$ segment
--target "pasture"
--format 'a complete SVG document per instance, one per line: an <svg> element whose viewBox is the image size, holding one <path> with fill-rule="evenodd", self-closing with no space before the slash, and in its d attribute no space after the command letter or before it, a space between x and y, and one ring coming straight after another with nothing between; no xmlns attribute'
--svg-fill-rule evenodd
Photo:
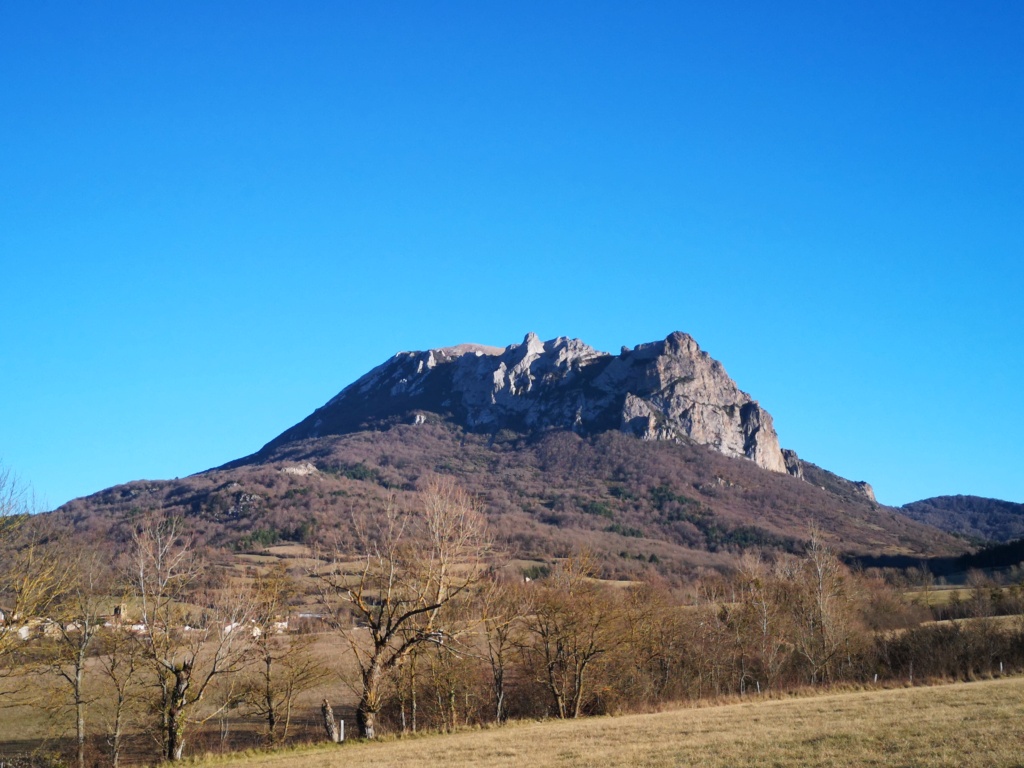
<svg viewBox="0 0 1024 768"><path fill-rule="evenodd" d="M725 768L749 766L910 766L921 767L1024 766L1024 677L926 687L846 692L672 710L655 713L565 721L524 722L451 734L395 738L375 743L351 743L303 748L275 754L252 754L195 761L200 766L243 766L247 768L385 768L402 766L458 768L479 768L483 766L545 768L578 766L666 768L685 765Z"/></svg>

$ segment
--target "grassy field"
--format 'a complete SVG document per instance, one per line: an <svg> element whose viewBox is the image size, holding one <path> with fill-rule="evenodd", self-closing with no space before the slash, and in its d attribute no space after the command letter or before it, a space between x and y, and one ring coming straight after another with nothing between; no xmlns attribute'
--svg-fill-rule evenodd
<svg viewBox="0 0 1024 768"><path fill-rule="evenodd" d="M494 766L545 768L551 766L645 766L651 768L691 765L715 767L760 766L1024 766L1024 677L923 688L844 693L569 722L554 721L512 724L505 727L370 743L331 745L272 755L241 756L198 761L199 765L251 766L255 768L386 768L393 766L443 766L447 768Z"/></svg>

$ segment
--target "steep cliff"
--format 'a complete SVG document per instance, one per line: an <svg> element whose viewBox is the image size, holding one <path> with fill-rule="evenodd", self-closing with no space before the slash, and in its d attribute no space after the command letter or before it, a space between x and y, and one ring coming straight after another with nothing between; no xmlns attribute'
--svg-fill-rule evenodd
<svg viewBox="0 0 1024 768"><path fill-rule="evenodd" d="M645 440L690 441L711 447L727 456L748 459L768 470L799 475L799 459L783 457L770 415L736 385L719 362L707 355L689 335L675 332L662 341L643 344L614 355L595 350L579 340L562 337L544 343L531 332L522 342L503 349L470 344L418 352L403 352L366 374L300 423L268 443L256 458L292 441L380 428L400 423L419 423L438 417L480 434L509 430L522 434L565 429L585 436L616 429Z"/></svg>

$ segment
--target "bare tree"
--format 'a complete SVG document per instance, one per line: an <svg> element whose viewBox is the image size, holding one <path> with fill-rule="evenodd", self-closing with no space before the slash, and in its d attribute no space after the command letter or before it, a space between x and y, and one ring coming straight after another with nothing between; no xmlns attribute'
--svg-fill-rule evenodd
<svg viewBox="0 0 1024 768"><path fill-rule="evenodd" d="M419 659L425 650L425 646L417 646L411 650L398 673L394 682L395 693L398 699L400 725L402 733L418 732L420 699L419 695L420 685Z"/></svg>
<svg viewBox="0 0 1024 768"><path fill-rule="evenodd" d="M755 677L755 685L760 689L769 690L775 686L789 658L788 623L785 611L784 584L779 577L777 571L758 554L748 553L742 557L736 579L740 610L737 619L744 641L744 650L751 656L751 670Z"/></svg>
<svg viewBox="0 0 1024 768"><path fill-rule="evenodd" d="M831 681L836 673L838 665L849 649L855 633L854 618L855 583L846 567L813 529L807 552L798 570L793 573L797 580L790 592L789 608L794 622L794 641L796 650L809 666L811 684Z"/></svg>
<svg viewBox="0 0 1024 768"><path fill-rule="evenodd" d="M163 757L171 762L181 759L188 729L209 720L225 708L231 697L227 695L218 707L204 713L199 709L214 680L237 673L243 666L252 632L250 625L251 604L244 595L199 595L196 589L203 565L180 519L154 519L134 533L131 564L136 597L140 605L142 630L147 636L146 652L156 676L160 693L161 737Z"/></svg>
<svg viewBox="0 0 1024 768"><path fill-rule="evenodd" d="M119 768L124 734L133 721L132 717L142 696L139 685L143 666L145 648L141 639L127 621L122 611L112 626L100 634L100 652L98 656L99 673L106 687L104 698L108 704L106 718L106 734L112 768Z"/></svg>
<svg viewBox="0 0 1024 768"><path fill-rule="evenodd" d="M1003 636L999 620L995 618L993 595L1002 596L1002 591L998 589L995 582L981 570L972 569L967 572L966 584L970 590L965 606L969 619L962 627L962 637L966 647L966 654L972 661L967 664L985 674L991 674L998 655Z"/></svg>
<svg viewBox="0 0 1024 768"><path fill-rule="evenodd" d="M436 708L435 727L448 732L454 731L461 723L468 723L480 715L479 701L484 682L477 634L473 630L480 624L474 603L468 599L454 602L449 607L443 638L422 647L429 676L428 680Z"/></svg>
<svg viewBox="0 0 1024 768"><path fill-rule="evenodd" d="M20 481L16 474L8 467L0 462L0 519L8 520L13 517L22 517L32 512L32 494L27 485Z"/></svg>
<svg viewBox="0 0 1024 768"><path fill-rule="evenodd" d="M30 491L6 466L0 465L0 679L19 672L19 665L11 662L24 645L35 624L43 620L56 597L67 583L68 569L48 540L55 537L38 519L30 518L34 505ZM0 694L0 705L4 704L3 698L20 690L20 686L5 686Z"/></svg>
<svg viewBox="0 0 1024 768"><path fill-rule="evenodd" d="M491 683L494 699L494 714L496 722L503 723L507 718L507 707L506 703L508 675L514 653L522 644L521 633L525 630L524 617L532 613L529 594L519 581L495 576L484 584L478 596L478 608L491 676Z"/></svg>
<svg viewBox="0 0 1024 768"><path fill-rule="evenodd" d="M359 736L373 739L377 734L377 715L383 704L385 684L420 644L448 642L454 630L448 620L453 606L482 576L487 547L485 519L470 496L449 478L431 481L418 497L418 504L409 511L400 510L392 498L372 521L358 521L359 564L354 574L344 564L344 555L337 551L330 562L322 562L318 571L323 601L334 618L346 607L355 620L354 626L339 617L334 622L354 655L360 671L359 700L356 715Z"/></svg>
<svg viewBox="0 0 1024 768"><path fill-rule="evenodd" d="M663 585L644 584L626 589L623 610L623 638L625 653L619 654L623 669L620 675L620 685L633 700L649 704L665 697L680 696L679 686L683 681L684 656L689 646L688 633L683 621L685 616L678 602Z"/></svg>
<svg viewBox="0 0 1024 768"><path fill-rule="evenodd" d="M86 709L91 700L86 691L86 662L92 652L104 622L104 608L107 603L110 585L107 568L95 552L74 559L70 571L71 576L65 589L52 606L51 639L49 667L58 680L75 714L75 736L77 765L81 768L85 767L86 727Z"/></svg>
<svg viewBox="0 0 1024 768"><path fill-rule="evenodd" d="M719 574L709 574L699 581L697 591L697 608L692 637L696 652L698 693L702 694L706 691L715 696L738 689L742 673L742 665L737 657L737 641L734 617L735 605L735 595L732 583Z"/></svg>
<svg viewBox="0 0 1024 768"><path fill-rule="evenodd" d="M527 649L539 665L540 679L551 695L555 714L561 718L577 718L582 714L586 687L592 667L599 658L621 642L621 628L616 625L618 608L611 593L593 581L594 563L592 556L585 552L560 563L545 581L537 584L532 613L527 620L527 627L533 638Z"/></svg>
<svg viewBox="0 0 1024 768"><path fill-rule="evenodd" d="M253 637L251 652L255 660L255 669L244 690L244 697L250 711L266 721L266 741L272 744L287 740L294 704L299 694L316 685L327 674L324 666L310 651L315 636L287 633L287 622L291 599L295 592L295 584L283 566L277 564L267 575L258 575L253 583L254 599Z"/></svg>

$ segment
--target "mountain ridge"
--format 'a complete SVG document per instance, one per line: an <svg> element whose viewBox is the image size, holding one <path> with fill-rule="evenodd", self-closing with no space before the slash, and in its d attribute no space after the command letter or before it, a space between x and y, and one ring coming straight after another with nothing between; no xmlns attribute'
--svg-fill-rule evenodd
<svg viewBox="0 0 1024 768"><path fill-rule="evenodd" d="M437 414L471 432L494 433L504 429L522 433L563 428L586 436L614 428L645 440L688 440L712 447L725 455L752 460L765 470L800 475L799 460L794 452L781 450L771 415L730 378L721 363L702 350L691 336L677 331L662 340L622 349L618 356L596 350L577 339L561 337L545 342L529 332L521 343L500 348L471 344L412 352L401 352L365 374L307 417L266 444L255 454L223 465L227 468L258 460L286 442L421 421L427 412Z"/></svg>
<svg viewBox="0 0 1024 768"><path fill-rule="evenodd" d="M907 516L953 534L977 541L1003 543L1024 538L1024 504L1004 500L968 495L948 495L927 498L903 505L899 510Z"/></svg>

